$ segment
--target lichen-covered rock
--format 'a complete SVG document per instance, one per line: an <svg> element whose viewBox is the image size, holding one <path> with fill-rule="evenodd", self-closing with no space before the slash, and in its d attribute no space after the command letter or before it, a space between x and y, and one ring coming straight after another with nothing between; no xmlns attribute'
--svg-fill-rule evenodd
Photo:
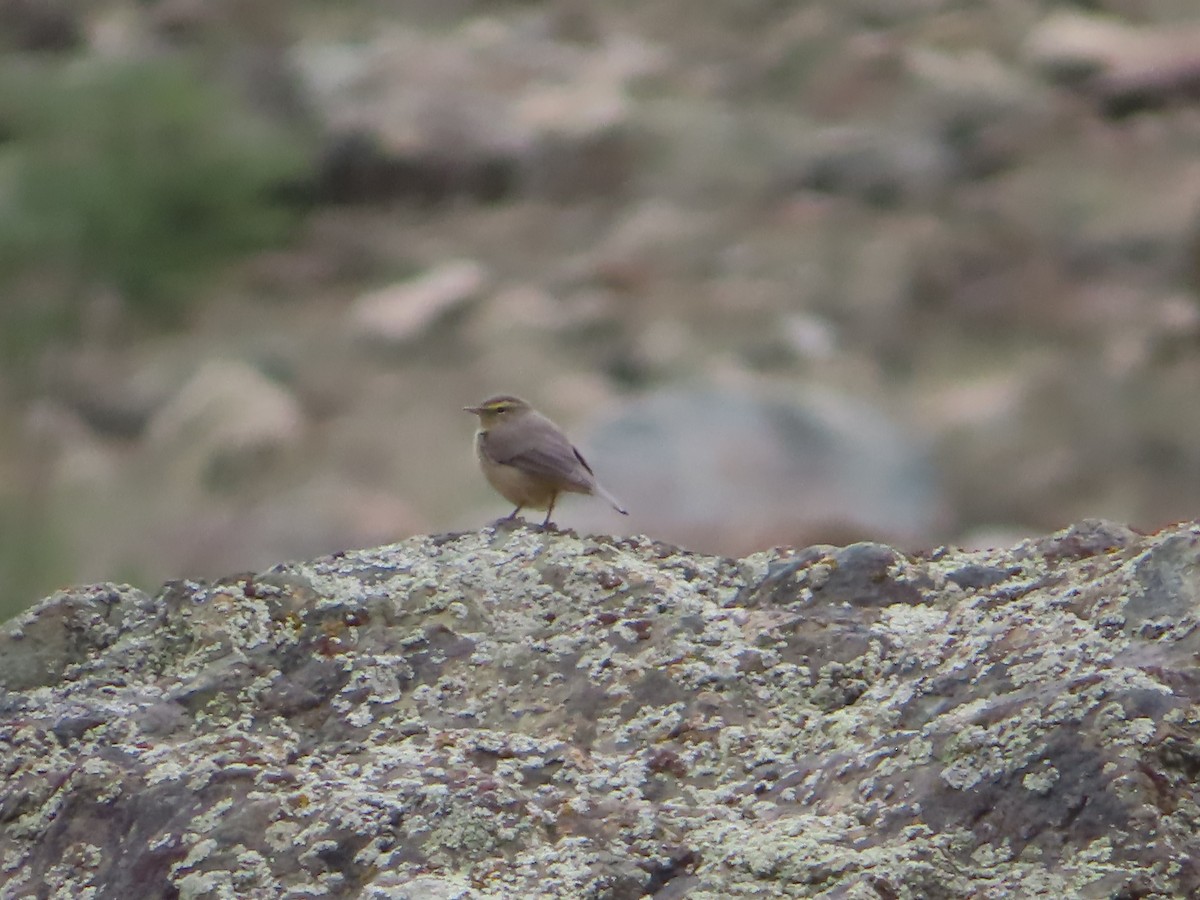
<svg viewBox="0 0 1200 900"><path fill-rule="evenodd" d="M1200 525L1182 525L1148 537L1105 523L1087 523L1049 538L990 552L938 551L914 558L877 544L762 553L740 561L695 555L645 540L613 540L514 526L423 538L207 584L170 583L155 596L108 584L57 594L0 631L0 892L6 897L718 898L823 896L832 898L1179 897L1200 890L1197 778L1200 767Z"/></svg>

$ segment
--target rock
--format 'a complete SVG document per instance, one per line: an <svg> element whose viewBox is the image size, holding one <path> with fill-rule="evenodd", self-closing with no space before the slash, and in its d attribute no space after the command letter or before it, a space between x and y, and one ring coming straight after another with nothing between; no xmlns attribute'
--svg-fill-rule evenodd
<svg viewBox="0 0 1200 900"><path fill-rule="evenodd" d="M328 199L344 201L377 200L392 196L428 204L456 197L492 202L520 194L557 198L607 196L628 182L636 149L627 92L634 80L662 66L657 52L640 41L614 36L597 44L570 41L496 18L477 17L450 31L435 34L398 27L387 28L364 46L299 44L292 60L328 137L320 191Z"/></svg>
<svg viewBox="0 0 1200 900"><path fill-rule="evenodd" d="M53 351L46 353L44 369L47 393L82 419L97 435L125 439L136 438L142 434L154 413L175 393L190 374L194 363L188 359L189 351L174 348L174 352L163 352L160 360L133 359L132 354L95 347L83 347L66 352Z"/></svg>
<svg viewBox="0 0 1200 900"><path fill-rule="evenodd" d="M905 57L907 75L920 87L914 98L913 118L924 124L925 130L940 137L946 152L954 160L953 175L965 180L989 177L1024 162L1052 120L1053 104L1045 85L981 49L956 54L925 49L912 49Z"/></svg>
<svg viewBox="0 0 1200 900"><path fill-rule="evenodd" d="M681 258L686 258L689 249L702 242L706 225L703 216L675 204L650 200L639 204L617 220L598 243L564 265L566 279L581 284L605 285L635 295L649 289L655 278Z"/></svg>
<svg viewBox="0 0 1200 900"><path fill-rule="evenodd" d="M535 285L514 285L497 291L471 321L471 333L475 342L484 345L496 336L512 333L522 334L543 332L556 333L571 324L570 312L562 302L545 290Z"/></svg>
<svg viewBox="0 0 1200 900"><path fill-rule="evenodd" d="M95 434L81 418L72 411L52 401L43 399L31 403L25 414L21 434L26 454L54 487L68 492L102 487L111 484L120 470L121 454L109 446Z"/></svg>
<svg viewBox="0 0 1200 900"><path fill-rule="evenodd" d="M585 529L627 528L697 549L734 555L778 543L803 543L885 535L890 541L910 542L936 528L943 504L931 464L918 442L880 411L832 394L759 395L749 391L713 388L664 390L641 398L581 439L581 447L606 484L630 509L630 519L618 521L603 508L572 500L561 509L560 520Z"/></svg>
<svg viewBox="0 0 1200 900"><path fill-rule="evenodd" d="M815 363L825 363L834 358L839 350L837 331L833 324L827 319L811 313L798 312L787 315L783 318L781 330L784 345L790 353L800 360Z"/></svg>
<svg viewBox="0 0 1200 900"><path fill-rule="evenodd" d="M354 303L350 311L351 328L358 338L385 345L404 345L425 336L432 326L479 296L488 280L487 272L481 264L470 260L455 260L440 265L411 280L386 287L361 296Z"/></svg>
<svg viewBox="0 0 1200 900"><path fill-rule="evenodd" d="M1185 524L1145 537L1112 523L1089 522L1009 550L908 555L879 544L774 551L739 560L705 557L644 539L585 538L521 525L428 537L205 583L171 582L153 597L127 586L97 585L59 593L0 628L0 844L6 894L123 896L550 897L1022 897L1032 884L1051 897L1190 896L1200 890L1200 842L1194 822L1200 732L1197 607L1200 524Z"/></svg>
<svg viewBox="0 0 1200 900"><path fill-rule="evenodd" d="M519 353L523 344L527 344L531 352L544 353L546 339L557 341L585 340L605 329L615 332L619 322L619 310L610 292L599 290L576 290L563 294L553 293L535 284L514 284L500 289L487 297L463 328L461 334L483 353L492 352L503 360ZM555 380L555 385L573 380L570 375L559 375Z"/></svg>
<svg viewBox="0 0 1200 900"><path fill-rule="evenodd" d="M863 126L836 126L823 129L816 134L809 147L803 150L799 159L785 167L777 179L779 190L801 190L852 198L882 209L889 209L915 202L927 202L935 198L945 189L956 174L952 155L934 138L922 132Z"/></svg>
<svg viewBox="0 0 1200 900"><path fill-rule="evenodd" d="M1056 12L1037 25L1026 38L1025 55L1034 66L1059 79L1081 83L1097 97L1106 111L1113 115L1126 115L1143 109L1160 107L1172 101L1200 99L1200 21L1147 25L1131 25L1113 17L1075 12Z"/></svg>
<svg viewBox="0 0 1200 900"><path fill-rule="evenodd" d="M227 359L212 359L204 364L173 398L156 411L147 428L145 450L151 461L166 468L166 488L196 486L232 490L301 440L306 419L297 399L285 388L245 362Z"/></svg>
<svg viewBox="0 0 1200 900"><path fill-rule="evenodd" d="M42 51L63 51L78 50L85 42L85 30L81 7L66 0L0 0L0 47L13 50Z"/></svg>
<svg viewBox="0 0 1200 900"><path fill-rule="evenodd" d="M1034 26L1026 37L1022 50L1026 61L1046 75L1065 81L1079 81L1117 65L1146 58L1146 49L1142 46L1137 28L1112 17L1069 11L1055 11Z"/></svg>

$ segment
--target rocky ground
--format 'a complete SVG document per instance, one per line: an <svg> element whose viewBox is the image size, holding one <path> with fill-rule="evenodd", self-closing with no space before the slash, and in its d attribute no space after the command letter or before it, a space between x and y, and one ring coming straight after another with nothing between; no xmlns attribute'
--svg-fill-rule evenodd
<svg viewBox="0 0 1200 900"><path fill-rule="evenodd" d="M738 559L697 555L642 538L585 537L519 525L428 537L207 583L170 582L154 595L107 583L55 595L0 630L0 872L5 897L57 896L223 898L744 898L1176 898L1200 891L1198 604L1200 526L1188 523L1145 537L1113 524L1091 522L997 551L936 550L912 557L880 544L769 551Z"/></svg>
<svg viewBox="0 0 1200 900"><path fill-rule="evenodd" d="M0 39L11 54L58 54L67 61L189 54L267 119L291 122L313 137L313 158L302 189L310 208L292 242L225 271L176 332L119 326L122 298L101 284L80 341L47 347L27 379L0 383L0 608L6 615L61 584L117 578L148 586L170 576L219 574L452 527L473 528L504 512L469 460L470 420L458 409L499 390L525 394L568 427L632 514L627 524L577 501L560 511L564 523L604 531L620 529L733 556L774 545L875 539L906 547L1007 542L1095 514L1153 529L1200 510L1198 257L1200 20L1191 0L843 2L707 4L445 3L372 4L188 3L32 4L0 0Z"/></svg>

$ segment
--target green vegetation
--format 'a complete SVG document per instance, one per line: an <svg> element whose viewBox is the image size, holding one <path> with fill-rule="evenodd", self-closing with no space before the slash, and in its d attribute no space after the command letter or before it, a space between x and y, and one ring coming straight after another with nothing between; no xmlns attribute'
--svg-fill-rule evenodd
<svg viewBox="0 0 1200 900"><path fill-rule="evenodd" d="M53 63L8 62L0 71L0 359L17 361L31 357L47 340L77 335L84 306L102 291L116 297L131 320L165 325L177 320L202 287L225 264L241 254L284 240L297 214L277 201L279 187L299 175L306 161L293 136L262 120L181 60L160 60Z"/></svg>

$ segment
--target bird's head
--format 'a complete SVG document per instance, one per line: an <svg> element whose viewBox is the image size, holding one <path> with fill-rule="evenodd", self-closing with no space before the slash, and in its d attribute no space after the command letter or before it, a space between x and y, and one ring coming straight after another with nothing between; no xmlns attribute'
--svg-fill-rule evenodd
<svg viewBox="0 0 1200 900"><path fill-rule="evenodd" d="M477 406L464 407L464 410L475 414L479 417L481 425L485 430L490 427L503 421L513 420L531 411L532 407L525 400L509 395L500 395L491 398Z"/></svg>

